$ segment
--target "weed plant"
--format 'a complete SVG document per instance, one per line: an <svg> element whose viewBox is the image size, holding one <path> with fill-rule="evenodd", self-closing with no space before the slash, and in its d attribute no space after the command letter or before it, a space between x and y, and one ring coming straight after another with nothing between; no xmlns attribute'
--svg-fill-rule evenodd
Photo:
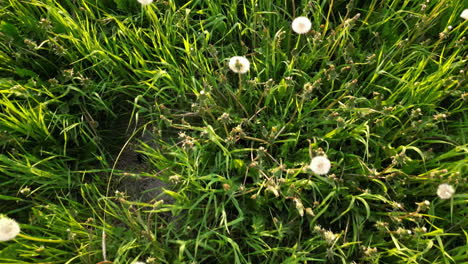
<svg viewBox="0 0 468 264"><path fill-rule="evenodd" d="M276 0L158 0L144 6L135 0L0 0L0 214L18 221L22 231L15 239L0 242L0 263L180 263L468 263L467 124L467 21L459 15L468 7L467 1L451 0L428 1L388 0L320 0L298 1ZM145 179L164 181L164 189L149 200L139 199L148 189L134 196L121 190L122 182L129 177L137 183ZM138 171L117 165L127 149L135 149L146 169ZM316 155L331 161L331 170L318 176L308 165ZM290 28L294 17L307 17L313 26L306 34L297 34ZM248 71L232 72L230 58L241 55L251 63Z"/></svg>

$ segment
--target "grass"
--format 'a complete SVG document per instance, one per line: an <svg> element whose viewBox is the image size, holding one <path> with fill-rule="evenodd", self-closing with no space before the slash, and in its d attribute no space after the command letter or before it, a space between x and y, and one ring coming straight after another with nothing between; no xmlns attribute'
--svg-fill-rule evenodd
<svg viewBox="0 0 468 264"><path fill-rule="evenodd" d="M117 263L132 263L137 260L154 263L467 263L467 143L466 20L459 17L468 2L448 0L432 1L377 0L265 1L230 0L196 1L157 1L144 7L134 0L2 0L0 6L0 213L21 223L21 234L11 241L0 242L0 263ZM312 156L327 155L333 166L327 175L314 175L308 167ZM234 74L227 65L231 56L246 56L252 65L246 75ZM297 36L291 29L291 20L298 16L307 16L312 22L311 32ZM457 192L446 201L436 195L440 183L452 184ZM138 194L123 192L127 178L143 188ZM145 189L142 182L156 180L164 182L162 190ZM137 158L122 167L130 149ZM144 193L153 195L150 200L142 198Z"/></svg>

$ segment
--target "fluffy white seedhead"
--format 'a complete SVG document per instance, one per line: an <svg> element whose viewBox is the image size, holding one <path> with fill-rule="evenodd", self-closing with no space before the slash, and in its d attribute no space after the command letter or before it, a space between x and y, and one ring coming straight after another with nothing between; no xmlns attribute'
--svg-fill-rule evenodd
<svg viewBox="0 0 468 264"><path fill-rule="evenodd" d="M0 241L6 241L14 239L20 232L20 228L18 224L15 220L5 217L1 218L0 219Z"/></svg>
<svg viewBox="0 0 468 264"><path fill-rule="evenodd" d="M151 4L153 1L154 0L137 0L140 4L145 5Z"/></svg>
<svg viewBox="0 0 468 264"><path fill-rule="evenodd" d="M468 9L464 9L461 14L460 17L466 20L468 20Z"/></svg>
<svg viewBox="0 0 468 264"><path fill-rule="evenodd" d="M310 168L313 172L314 173L320 175L324 175L328 173L331 167L331 165L330 161L327 157L323 156L317 156L311 159Z"/></svg>
<svg viewBox="0 0 468 264"><path fill-rule="evenodd" d="M133 264L147 264L145 262L139 261L135 261L137 262L133 262Z"/></svg>
<svg viewBox="0 0 468 264"><path fill-rule="evenodd" d="M442 199L448 199L452 197L455 192L454 188L451 185L447 184L443 183L445 184L441 184L438 186L437 195Z"/></svg>
<svg viewBox="0 0 468 264"><path fill-rule="evenodd" d="M298 34L304 34L310 31L312 25L310 20L306 17L301 16L294 19L292 23L292 30Z"/></svg>
<svg viewBox="0 0 468 264"><path fill-rule="evenodd" d="M244 73L248 72L250 67L250 63L247 58L246 58L242 56L233 56L229 61L229 68L236 73L244 74Z"/></svg>

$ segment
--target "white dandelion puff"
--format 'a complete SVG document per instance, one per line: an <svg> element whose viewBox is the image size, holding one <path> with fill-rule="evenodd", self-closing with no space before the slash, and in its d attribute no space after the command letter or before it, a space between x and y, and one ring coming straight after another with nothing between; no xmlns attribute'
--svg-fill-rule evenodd
<svg viewBox="0 0 468 264"><path fill-rule="evenodd" d="M20 227L16 221L7 217L2 217L4 218L0 218L0 241L6 241L14 239L20 232Z"/></svg>
<svg viewBox="0 0 468 264"><path fill-rule="evenodd" d="M437 191L437 195L442 199L448 199L452 197L455 192L454 188L450 185L445 183L439 185Z"/></svg>
<svg viewBox="0 0 468 264"><path fill-rule="evenodd" d="M468 20L468 9L464 9L460 15L460 17L466 20Z"/></svg>
<svg viewBox="0 0 468 264"><path fill-rule="evenodd" d="M145 262L139 261L135 261L137 262L133 262L133 264L147 264Z"/></svg>
<svg viewBox="0 0 468 264"><path fill-rule="evenodd" d="M328 173L331 167L331 165L330 161L327 157L323 156L317 156L313 158L312 159L310 165L310 169L316 174L320 175L324 175Z"/></svg>
<svg viewBox="0 0 468 264"><path fill-rule="evenodd" d="M240 56L233 56L229 61L229 67L233 72L243 74L249 71L250 66L250 62L249 61L246 57Z"/></svg>
<svg viewBox="0 0 468 264"><path fill-rule="evenodd" d="M306 17L302 16L294 19L292 23L292 30L298 34L304 34L310 31L312 24L310 20Z"/></svg>
<svg viewBox="0 0 468 264"><path fill-rule="evenodd" d="M154 1L152 0L136 0L142 5L148 5L152 3Z"/></svg>

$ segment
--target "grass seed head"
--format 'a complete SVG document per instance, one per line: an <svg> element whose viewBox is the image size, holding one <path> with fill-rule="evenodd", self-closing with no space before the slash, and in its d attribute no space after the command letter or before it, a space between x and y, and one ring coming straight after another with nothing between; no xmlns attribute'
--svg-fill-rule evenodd
<svg viewBox="0 0 468 264"><path fill-rule="evenodd" d="M19 190L19 194L20 193L24 195L27 195L31 193L31 189L27 186L22 188Z"/></svg>
<svg viewBox="0 0 468 264"><path fill-rule="evenodd" d="M292 30L298 34L304 34L310 31L312 25L310 20L306 17L302 16L294 19L292 23Z"/></svg>
<svg viewBox="0 0 468 264"><path fill-rule="evenodd" d="M310 215L311 216L315 216L315 214L312 209L312 208L309 207L305 209L306 214Z"/></svg>
<svg viewBox="0 0 468 264"><path fill-rule="evenodd" d="M230 185L226 183L225 183L222 185L224 190L227 191L229 191L231 189L231 185Z"/></svg>
<svg viewBox="0 0 468 264"><path fill-rule="evenodd" d="M416 210L416 212L424 211L428 209L430 205L430 202L427 200L425 200L425 201L417 203L415 204L418 206Z"/></svg>
<svg viewBox="0 0 468 264"><path fill-rule="evenodd" d="M328 245L329 245L333 244L338 237L338 236L331 231L327 230L322 233L324 239Z"/></svg>
<svg viewBox="0 0 468 264"><path fill-rule="evenodd" d="M14 239L20 232L20 227L18 223L14 220L10 218L6 217L2 217L4 218L0 218L0 241L6 241Z"/></svg>
<svg viewBox="0 0 468 264"><path fill-rule="evenodd" d="M232 122L232 119L231 119L229 114L225 112L218 118L218 122L219 121L224 124L228 124Z"/></svg>
<svg viewBox="0 0 468 264"><path fill-rule="evenodd" d="M297 198L294 198L293 200L295 203L296 208L300 216L303 217L304 215L304 208L303 204L301 200Z"/></svg>
<svg viewBox="0 0 468 264"><path fill-rule="evenodd" d="M411 235L412 233L412 231L401 227L400 227L395 231L394 232L394 233L402 237Z"/></svg>
<svg viewBox="0 0 468 264"><path fill-rule="evenodd" d="M368 256L372 256L376 254L377 252L377 248L373 247L375 248L367 247L363 247L364 255L370 257Z"/></svg>

